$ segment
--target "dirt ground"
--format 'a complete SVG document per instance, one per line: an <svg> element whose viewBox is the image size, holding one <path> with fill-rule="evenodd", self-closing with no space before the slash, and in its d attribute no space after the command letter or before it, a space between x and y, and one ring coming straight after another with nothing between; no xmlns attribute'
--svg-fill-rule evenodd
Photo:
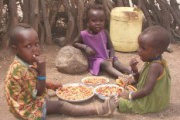
<svg viewBox="0 0 180 120"><path fill-rule="evenodd" d="M117 110L112 117L108 118L103 118L96 116L76 117L72 117L64 115L48 115L47 118L49 120L82 120L80 119L90 120L97 119L95 120L107 119L118 120L116 119L125 120L154 120L152 119L159 120L163 119L168 120L180 120L180 89L179 84L180 86L180 44L175 44L171 46L171 47L174 52L172 53L164 53L164 57L168 62L169 67L171 72L172 79L171 86L171 94L170 105L167 109L162 112L142 115L136 114L119 113ZM48 46L44 47L43 48L43 54L46 56L47 60L47 76L48 80L52 80L54 82L60 82L63 84L67 83L80 82L81 79L86 76L90 76L91 75L87 72L82 74L76 75L72 75L60 73L56 69L54 64L55 58L60 48L56 46ZM0 51L0 104L0 119L3 120L15 120L14 116L9 112L6 100L4 94L4 79L9 66L12 61L14 57L14 55L8 50L4 51ZM137 56L136 53L120 53L116 52L116 56L118 57L120 61L126 65L128 65L128 63L132 57ZM85 105L89 104L93 105L93 100L91 99L86 102L78 104ZM114 79L103 73L100 74L107 77L110 79L111 83L114 83ZM97 101L98 102L102 102L95 95L94 97ZM142 61L139 65L140 68L143 64ZM53 100L57 100L56 96L55 98L54 96ZM53 94L52 90L49 94Z"/></svg>

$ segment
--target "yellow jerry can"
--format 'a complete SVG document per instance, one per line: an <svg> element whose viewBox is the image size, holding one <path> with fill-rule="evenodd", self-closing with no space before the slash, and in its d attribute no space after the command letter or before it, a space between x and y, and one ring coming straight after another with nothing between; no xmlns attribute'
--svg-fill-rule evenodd
<svg viewBox="0 0 180 120"><path fill-rule="evenodd" d="M142 28L143 13L140 9L131 7L116 7L111 11L110 26L110 36L115 50L117 51L126 52L130 52L137 51L138 47L138 37L141 32Z"/></svg>

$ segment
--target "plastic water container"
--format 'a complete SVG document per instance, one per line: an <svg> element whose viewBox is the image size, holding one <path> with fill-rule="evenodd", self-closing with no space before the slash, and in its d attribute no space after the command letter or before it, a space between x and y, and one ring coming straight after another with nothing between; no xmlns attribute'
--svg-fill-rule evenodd
<svg viewBox="0 0 180 120"><path fill-rule="evenodd" d="M137 8L129 7L116 7L111 11L110 28L110 36L115 50L117 51L126 52L130 52L137 51L138 47L138 37L141 32L142 28L142 24L143 14L141 10Z"/></svg>

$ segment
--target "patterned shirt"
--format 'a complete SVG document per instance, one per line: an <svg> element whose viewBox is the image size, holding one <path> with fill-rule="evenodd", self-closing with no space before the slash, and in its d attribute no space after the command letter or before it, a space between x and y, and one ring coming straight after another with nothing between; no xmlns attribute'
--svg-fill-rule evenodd
<svg viewBox="0 0 180 120"><path fill-rule="evenodd" d="M41 119L43 116L43 108L45 105L45 93L41 96L37 96L36 84L37 80L37 73L35 69L29 68L29 64L26 63L16 56L8 71L5 81L5 93L8 105L9 105L10 112L11 112L17 117L30 120L41 120Z"/></svg>

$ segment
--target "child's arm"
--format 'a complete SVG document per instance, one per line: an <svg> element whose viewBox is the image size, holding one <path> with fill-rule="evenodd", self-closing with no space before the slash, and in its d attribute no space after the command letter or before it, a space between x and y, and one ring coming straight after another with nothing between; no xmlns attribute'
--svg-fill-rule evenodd
<svg viewBox="0 0 180 120"><path fill-rule="evenodd" d="M94 56L96 54L94 50L90 47L84 44L83 43L81 35L80 35L76 37L74 41L74 45L73 43L74 47L75 47L80 49L84 51L85 51L85 53L89 56Z"/></svg>
<svg viewBox="0 0 180 120"><path fill-rule="evenodd" d="M85 51L85 50L87 46L88 45L83 44L83 42L81 36L82 35L78 35L75 39L73 45L75 47Z"/></svg>
<svg viewBox="0 0 180 120"><path fill-rule="evenodd" d="M114 48L112 44L111 39L109 35L108 31L105 31L107 38L107 47L110 51L109 57L112 58L116 57L115 56L115 53Z"/></svg>
<svg viewBox="0 0 180 120"><path fill-rule="evenodd" d="M147 80L144 85L144 87L136 92L132 93L131 95L132 99L136 99L144 97L150 94L152 91L155 85L158 78L163 72L163 66L161 64L157 63L152 63L152 65L150 66L147 78ZM120 96L127 99L129 98L129 95L130 93L126 91L127 92L122 92Z"/></svg>
<svg viewBox="0 0 180 120"><path fill-rule="evenodd" d="M45 69L46 71L45 66L45 57L41 56L34 56L35 62L36 60L37 68L36 69L38 73L37 82L36 89L37 87L37 96L41 96L44 92L46 87L46 73Z"/></svg>
<svg viewBox="0 0 180 120"><path fill-rule="evenodd" d="M55 90L63 86L61 85L63 84L55 84L50 82L46 82L46 88L49 89Z"/></svg>
<svg viewBox="0 0 180 120"><path fill-rule="evenodd" d="M138 83L139 75L139 74L138 70L137 65L139 62L136 58L133 58L130 62L129 64L131 68L132 74L134 78L135 79L130 79L129 83L133 85Z"/></svg>

